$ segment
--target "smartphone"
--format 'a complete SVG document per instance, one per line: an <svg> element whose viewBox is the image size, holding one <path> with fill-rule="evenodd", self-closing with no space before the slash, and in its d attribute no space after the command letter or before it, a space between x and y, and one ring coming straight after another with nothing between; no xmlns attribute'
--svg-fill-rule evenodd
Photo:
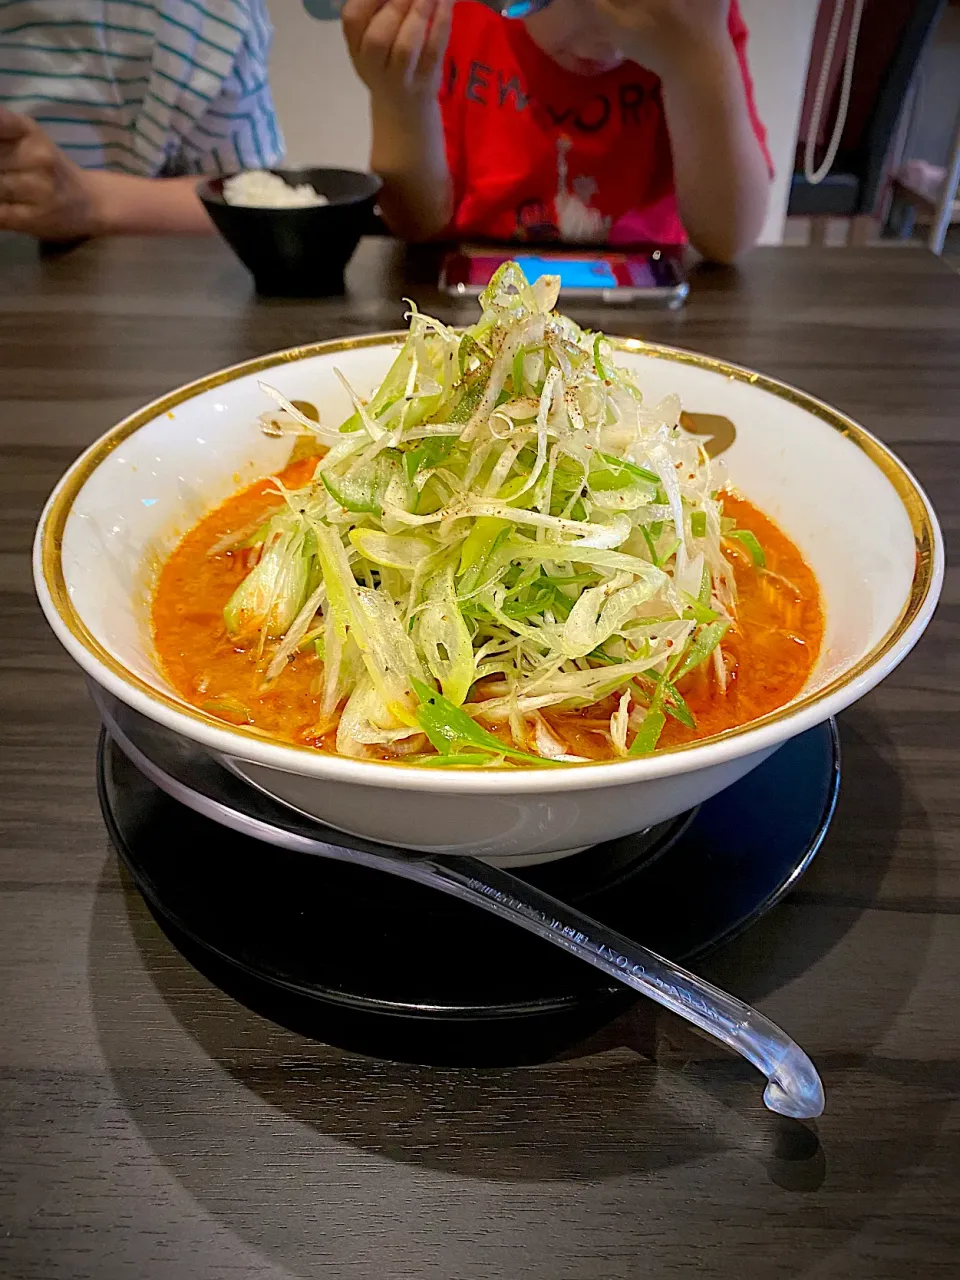
<svg viewBox="0 0 960 1280"><path fill-rule="evenodd" d="M689 291L678 248L658 248L629 252L570 252L517 250L512 252L465 248L446 256L441 272L440 288L449 294L462 297L479 295L504 261L517 261L528 278L533 280L544 274L559 275L561 283L561 297L568 299L588 299L610 304L656 303L673 307L681 306Z"/></svg>

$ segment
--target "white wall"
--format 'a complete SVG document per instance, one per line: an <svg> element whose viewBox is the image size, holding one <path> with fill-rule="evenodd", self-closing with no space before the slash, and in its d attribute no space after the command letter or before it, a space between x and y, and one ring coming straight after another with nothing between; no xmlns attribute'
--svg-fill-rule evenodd
<svg viewBox="0 0 960 1280"><path fill-rule="evenodd" d="M300 0L267 0L274 27L274 40L270 67L273 96L286 139L288 159L294 164L311 164L366 168L369 157L369 129L366 91L357 78L350 63L338 22L311 19Z"/></svg>
<svg viewBox="0 0 960 1280"><path fill-rule="evenodd" d="M369 133L365 92L352 71L338 24L309 18L300 0L268 0L275 31L271 73L274 97L287 140L289 158L294 164L313 163L365 167L368 159ZM780 242L810 47L819 0L739 0L751 33L751 61L760 113L767 128L777 176L763 243Z"/></svg>
<svg viewBox="0 0 960 1280"><path fill-rule="evenodd" d="M779 243L782 237L808 65L819 0L740 0L740 7L751 34L749 53L759 111L766 128L776 173L769 214L761 240L765 244Z"/></svg>

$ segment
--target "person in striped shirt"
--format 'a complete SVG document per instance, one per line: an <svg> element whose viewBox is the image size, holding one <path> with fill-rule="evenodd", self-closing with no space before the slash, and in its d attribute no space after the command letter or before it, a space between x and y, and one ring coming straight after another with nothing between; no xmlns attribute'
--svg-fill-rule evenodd
<svg viewBox="0 0 960 1280"><path fill-rule="evenodd" d="M203 233L212 227L195 191L196 175L275 165L284 152L266 74L271 31L263 0L0 0L0 227L53 241L116 233Z"/></svg>

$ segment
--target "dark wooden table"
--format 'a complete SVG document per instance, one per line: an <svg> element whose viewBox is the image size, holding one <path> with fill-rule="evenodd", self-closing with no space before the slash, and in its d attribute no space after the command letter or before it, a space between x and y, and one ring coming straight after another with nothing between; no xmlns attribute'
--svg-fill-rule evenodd
<svg viewBox="0 0 960 1280"><path fill-rule="evenodd" d="M33 598L28 556L33 525L48 490L79 449L139 403L218 366L315 337L399 326L404 308L396 250L366 242L354 264L346 301L257 302L243 271L219 243L95 243L43 262L25 241L0 243L0 675L3 681L0 882L0 1275L7 1280L272 1280L283 1278L469 1280L631 1280L635 1277L955 1277L960 1274L960 1015L960 580L951 568L939 613L915 654L880 688L841 718L846 773L834 828L807 879L786 905L703 968L785 1025L814 1056L825 1078L829 1109L811 1129L779 1122L762 1108L757 1077L643 1005L561 1059L536 1068L440 1071L360 1058L288 1033L240 1008L196 973L168 944L119 873L98 815L93 772L97 725L79 674L47 630ZM960 537L960 279L923 251L759 251L740 271L703 272L684 313L602 313L599 323L753 364L837 403L898 449L933 497L956 559Z"/></svg>

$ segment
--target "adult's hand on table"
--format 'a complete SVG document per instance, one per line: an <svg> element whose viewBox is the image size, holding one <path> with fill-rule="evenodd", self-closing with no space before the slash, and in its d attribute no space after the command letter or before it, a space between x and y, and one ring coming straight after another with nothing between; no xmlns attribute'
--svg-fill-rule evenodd
<svg viewBox="0 0 960 1280"><path fill-rule="evenodd" d="M73 240L98 234L103 229L94 190L86 172L67 157L32 119L0 107L0 229L25 233L49 241Z"/></svg>

